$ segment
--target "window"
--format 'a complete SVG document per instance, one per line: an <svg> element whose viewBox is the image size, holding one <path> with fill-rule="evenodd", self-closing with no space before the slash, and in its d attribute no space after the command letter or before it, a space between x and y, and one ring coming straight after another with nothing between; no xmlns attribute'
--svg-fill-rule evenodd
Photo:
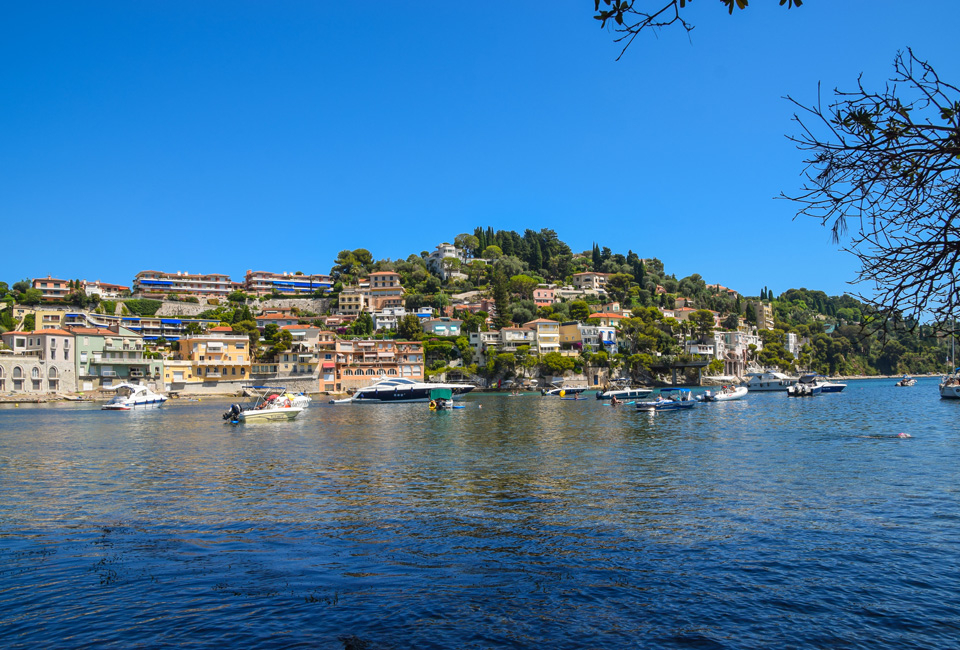
<svg viewBox="0 0 960 650"><path fill-rule="evenodd" d="M31 378L34 379L38 379L40 376L40 372L39 368L35 367L31 369Z"/></svg>

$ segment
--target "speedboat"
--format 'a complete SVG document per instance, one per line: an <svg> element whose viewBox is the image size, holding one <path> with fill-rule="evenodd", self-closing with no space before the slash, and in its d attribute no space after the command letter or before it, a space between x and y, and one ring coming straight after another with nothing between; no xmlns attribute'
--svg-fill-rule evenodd
<svg viewBox="0 0 960 650"><path fill-rule="evenodd" d="M670 388L660 389L660 394L656 400L648 401L641 401L636 403L637 410L650 411L682 410L692 408L697 402L692 398L690 389Z"/></svg>
<svg viewBox="0 0 960 650"><path fill-rule="evenodd" d="M232 404L229 410L223 414L223 419L235 423L288 420L293 420L304 410L305 406L298 406L294 404L296 396L285 392L283 387L256 386L250 387L256 391L257 398L254 403L244 406L237 404Z"/></svg>
<svg viewBox="0 0 960 650"><path fill-rule="evenodd" d="M795 397L817 396L822 392L822 386L816 382L817 374L807 374L800 377L798 382L787 389L788 396Z"/></svg>
<svg viewBox="0 0 960 650"><path fill-rule="evenodd" d="M101 410L130 410L136 408L148 408L161 406L168 398L166 396L155 393L145 386L127 383L122 383L110 388L117 391L117 395L103 405Z"/></svg>
<svg viewBox="0 0 960 650"><path fill-rule="evenodd" d="M696 398L703 402L717 402L737 400L747 395L748 389L743 386L723 386L720 390L716 391L707 390L701 395Z"/></svg>
<svg viewBox="0 0 960 650"><path fill-rule="evenodd" d="M357 403L396 403L429 402L431 391L439 389L450 389L454 399L473 390L475 386L471 384L464 384L425 382L418 382L405 378L388 378L359 389L350 397L331 401L334 404Z"/></svg>
<svg viewBox="0 0 960 650"><path fill-rule="evenodd" d="M943 377L939 386L941 398L946 399L960 399L960 368L958 368L951 374Z"/></svg>
<svg viewBox="0 0 960 650"><path fill-rule="evenodd" d="M626 387L624 388L615 388L596 392L596 399L601 400L610 399L615 397L619 400L640 399L648 397L653 391L652 389L640 387Z"/></svg>
<svg viewBox="0 0 960 650"><path fill-rule="evenodd" d="M741 385L746 387L751 392L776 391L783 392L796 383L798 379L789 377L783 373L772 371L765 371L763 372L748 373L749 379Z"/></svg>
<svg viewBox="0 0 960 650"><path fill-rule="evenodd" d="M904 375L901 380L896 383L895 386L902 387L907 387L915 385L917 382L917 380L908 376L909 375Z"/></svg>
<svg viewBox="0 0 960 650"><path fill-rule="evenodd" d="M843 391L847 386L847 384L836 382L832 382L822 375L816 374L814 376L814 380L817 385L821 387L821 393L838 393Z"/></svg>

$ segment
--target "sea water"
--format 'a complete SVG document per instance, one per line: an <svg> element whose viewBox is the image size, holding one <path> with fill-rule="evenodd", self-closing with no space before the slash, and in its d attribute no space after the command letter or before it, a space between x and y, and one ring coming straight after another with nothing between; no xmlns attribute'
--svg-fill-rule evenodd
<svg viewBox="0 0 960 650"><path fill-rule="evenodd" d="M312 405L295 421L232 426L221 419L227 401L176 402L149 411L103 412L88 403L0 407L0 648L393 648L957 648L960 637L960 402L940 400L934 379L899 389L891 379L853 381L844 393L792 399L781 393L751 394L741 401L699 405L688 412L643 413L594 400L566 401L542 396L469 395L462 411L430 412L425 405Z"/></svg>

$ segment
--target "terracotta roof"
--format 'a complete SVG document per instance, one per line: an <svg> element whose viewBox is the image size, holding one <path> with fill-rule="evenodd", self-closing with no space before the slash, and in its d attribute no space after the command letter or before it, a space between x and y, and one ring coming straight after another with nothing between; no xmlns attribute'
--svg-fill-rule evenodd
<svg viewBox="0 0 960 650"><path fill-rule="evenodd" d="M103 332L108 330L95 328L79 327L74 326L69 328L69 332L70 330L74 335L81 334L85 335L94 334L98 335L103 334Z"/></svg>
<svg viewBox="0 0 960 650"><path fill-rule="evenodd" d="M300 330L315 329L318 331L323 331L318 328L308 325L293 324L289 325L284 325L279 329L292 330Z"/></svg>
<svg viewBox="0 0 960 650"><path fill-rule="evenodd" d="M255 316L255 320L288 320L292 318L296 321L297 317L291 315L277 314L268 314L268 315Z"/></svg>
<svg viewBox="0 0 960 650"><path fill-rule="evenodd" d="M381 271L379 272L373 272L369 274L370 276L381 275L398 275L400 274L394 271Z"/></svg>
<svg viewBox="0 0 960 650"><path fill-rule="evenodd" d="M610 312L601 312L599 313L594 313L589 315L589 318L618 318L623 319L624 315Z"/></svg>
<svg viewBox="0 0 960 650"><path fill-rule="evenodd" d="M34 335L43 335L74 336L73 332L65 331L61 329L47 329L45 330L19 331L11 331L3 333L2 336L15 335L27 336Z"/></svg>
<svg viewBox="0 0 960 650"><path fill-rule="evenodd" d="M543 323L551 323L558 324L558 321L553 320L549 319L540 318L524 323L524 327L532 324Z"/></svg>
<svg viewBox="0 0 960 650"><path fill-rule="evenodd" d="M218 327L214 327L209 330L211 332L233 332L232 327L228 326L216 326Z"/></svg>

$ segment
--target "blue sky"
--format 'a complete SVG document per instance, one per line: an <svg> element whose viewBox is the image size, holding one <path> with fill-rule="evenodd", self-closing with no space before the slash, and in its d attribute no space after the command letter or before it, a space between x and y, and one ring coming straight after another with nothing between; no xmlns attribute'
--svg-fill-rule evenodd
<svg viewBox="0 0 960 650"><path fill-rule="evenodd" d="M0 27L0 214L4 235L0 256L0 281L49 275L128 284L139 270L224 272L239 280L247 270L327 272L339 250L366 247L378 258L404 258L480 225L498 229L551 228L576 250L588 250L594 241L620 252L659 257L678 278L694 273L755 296L765 284L777 292L801 286L843 294L857 267L817 223L793 219L794 205L773 197L799 188L802 157L783 136L794 131L787 94L812 102L818 86L851 88L861 72L868 86L878 87L888 78L896 52L910 46L948 81L960 83L955 27L960 21L960 2L930 0L918 5L891 0L807 1L800 9L779 8L774 0L759 0L730 17L717 0L698 0L685 11L697 28L689 37L680 29L638 39L619 62L619 47L592 17L593 2L514 3L500 2L230 2L4 3Z"/></svg>

